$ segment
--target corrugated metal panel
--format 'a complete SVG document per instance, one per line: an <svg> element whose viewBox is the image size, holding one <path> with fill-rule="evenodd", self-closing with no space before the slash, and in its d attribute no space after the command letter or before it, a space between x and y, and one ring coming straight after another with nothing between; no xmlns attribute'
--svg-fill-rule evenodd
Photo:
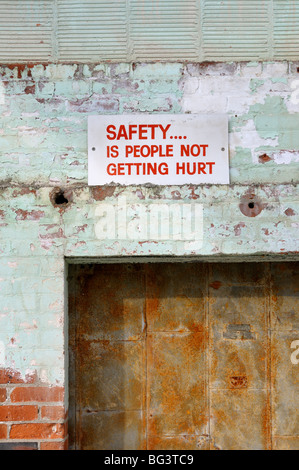
<svg viewBox="0 0 299 470"><path fill-rule="evenodd" d="M116 62L123 61L214 61L292 59L299 59L299 0L122 0L0 0L0 59L3 63L28 62L44 62L53 61L82 63L108 61Z"/></svg>
<svg viewBox="0 0 299 470"><path fill-rule="evenodd" d="M59 59L63 61L99 61L104 60L125 61L127 57L127 30L128 26L127 15L127 0L58 0L58 30L59 52Z"/></svg>
<svg viewBox="0 0 299 470"><path fill-rule="evenodd" d="M197 0L187 0L183 1L177 0L130 0L130 37L133 44L132 56L134 60L197 60L199 59L199 6Z"/></svg>
<svg viewBox="0 0 299 470"><path fill-rule="evenodd" d="M0 0L0 60L3 62L33 61L38 60L47 62L51 59L53 47L52 43L53 25L54 12L53 11L53 0Z"/></svg>
<svg viewBox="0 0 299 470"><path fill-rule="evenodd" d="M299 50L299 0L285 1L287 0L275 0L274 5L274 57L278 59L284 59L289 60L291 59L298 60Z"/></svg>
<svg viewBox="0 0 299 470"><path fill-rule="evenodd" d="M269 58L270 53L269 46L269 0L224 0L220 1L210 0L204 0L203 4L203 38L204 58L207 60L217 60L221 61L230 60L253 60Z"/></svg>

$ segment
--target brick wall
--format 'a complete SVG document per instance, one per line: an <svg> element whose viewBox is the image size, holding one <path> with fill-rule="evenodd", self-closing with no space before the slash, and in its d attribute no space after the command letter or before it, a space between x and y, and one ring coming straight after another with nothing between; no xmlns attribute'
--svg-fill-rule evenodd
<svg viewBox="0 0 299 470"><path fill-rule="evenodd" d="M68 405L67 272L67 264L78 259L94 259L148 257L185 257L199 259L235 260L258 259L298 259L299 245L299 208L298 173L299 151L298 128L299 122L298 63L272 63L192 64L167 64L21 65L0 66L0 73L0 299L0 446L27 445L39 448L60 448L66 445L65 414ZM161 113L225 113L229 115L230 170L231 184L226 186L106 187L87 188L87 115L93 114ZM180 204L202 207L201 240L178 240L172 227L166 240L141 237L138 222L144 213L149 214L153 205L161 203L180 209ZM69 203L57 205L54 197L62 190ZM125 211L126 230L118 225L118 213ZM117 228L105 234L104 226ZM256 209L251 210L248 205L253 200Z"/></svg>
<svg viewBox="0 0 299 470"><path fill-rule="evenodd" d="M0 372L0 444L0 450L10 450L25 448L25 450L63 450L67 448L67 417L64 405L64 387L49 387L39 384L36 376L28 376L23 380L20 375L8 370L2 369Z"/></svg>

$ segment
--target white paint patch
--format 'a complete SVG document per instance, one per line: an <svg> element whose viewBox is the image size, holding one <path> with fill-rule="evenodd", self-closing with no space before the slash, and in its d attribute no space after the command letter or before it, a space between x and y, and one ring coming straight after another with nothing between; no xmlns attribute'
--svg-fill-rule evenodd
<svg viewBox="0 0 299 470"><path fill-rule="evenodd" d="M295 340L297 341L293 341L291 345L291 349L297 349L292 353L291 357L291 361L293 365L298 365L299 363L299 340Z"/></svg>
<svg viewBox="0 0 299 470"><path fill-rule="evenodd" d="M203 245L203 240L197 240L199 241L189 242L185 242L184 245L184 249L186 254L192 253L196 253L202 249Z"/></svg>
<svg viewBox="0 0 299 470"><path fill-rule="evenodd" d="M278 137L265 139L260 137L257 131L253 120L249 120L238 132L233 132L229 135L229 139L231 154L232 156L234 153L236 148L239 147L245 149L251 149L252 157L252 162L256 164L258 163L258 159L262 152L261 150L255 150L260 147L267 146L273 147L278 145ZM255 149L252 148L254 142Z"/></svg>
<svg viewBox="0 0 299 470"><path fill-rule="evenodd" d="M293 152L288 151L285 151L281 152L272 154L273 159L278 165L285 164L289 164L295 162L295 163L299 162L299 152L297 152L293 151Z"/></svg>
<svg viewBox="0 0 299 470"><path fill-rule="evenodd" d="M292 92L290 100L293 105L299 105L299 80L297 79L298 80L294 80L291 82L291 86Z"/></svg>
<svg viewBox="0 0 299 470"><path fill-rule="evenodd" d="M41 370L39 378L40 378L41 382L46 383L48 383L49 382L47 372L44 368L43 370Z"/></svg>

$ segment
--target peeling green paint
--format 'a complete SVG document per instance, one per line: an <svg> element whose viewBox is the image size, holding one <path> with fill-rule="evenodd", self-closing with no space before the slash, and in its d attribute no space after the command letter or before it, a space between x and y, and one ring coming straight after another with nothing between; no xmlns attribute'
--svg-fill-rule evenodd
<svg viewBox="0 0 299 470"><path fill-rule="evenodd" d="M253 94L254 93L255 93L259 87L263 85L264 84L264 80L258 79L251 79L250 84L250 88Z"/></svg>
<svg viewBox="0 0 299 470"><path fill-rule="evenodd" d="M148 257L186 257L195 259L244 260L248 256L258 259L297 258L299 250L299 196L298 185L299 115L294 98L296 89L292 84L298 79L295 64L250 62L237 64L144 64L38 65L20 70L0 66L0 159L0 258L0 339L6 346L6 366L25 372L36 371L40 380L50 384L63 384L65 380L65 350L63 333L67 328L65 321L65 259L98 259ZM192 186L89 188L87 184L87 116L91 114L144 113L224 113L229 115L230 170L231 184L226 186ZM179 203L203 206L203 240L174 240L175 230L172 226L166 240L140 239L136 230L135 238L123 230L124 235L98 239L95 227L99 220L99 209L105 205L112 210L107 216L107 223L113 223L112 216L122 198L126 198L127 210L126 222L133 233L141 211L149 212L153 204L161 203L169 207ZM73 201L66 207L53 207L49 195L56 186L73 191ZM257 200L264 207L257 217L247 217L240 211L240 203L247 197ZM284 91L274 85L285 85Z"/></svg>

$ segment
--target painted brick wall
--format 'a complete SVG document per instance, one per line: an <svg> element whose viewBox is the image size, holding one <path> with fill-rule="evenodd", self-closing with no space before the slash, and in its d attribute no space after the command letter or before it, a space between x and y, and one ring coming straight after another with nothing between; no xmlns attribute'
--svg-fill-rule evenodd
<svg viewBox="0 0 299 470"><path fill-rule="evenodd" d="M34 448L64 448L67 437L66 425L67 399L67 263L83 258L106 259L113 257L160 256L223 260L264 259L298 259L299 235L299 136L299 63L181 64L44 65L0 66L0 334L0 446L25 444ZM230 170L231 184L227 186L129 187L110 186L88 188L87 183L87 115L93 114L160 113L217 113L229 114ZM177 226L169 222L169 208L180 215L179 221L198 215L192 234L182 238ZM167 229L153 233L151 214L161 208L162 226ZM61 188L68 202L62 205L54 203Z"/></svg>

